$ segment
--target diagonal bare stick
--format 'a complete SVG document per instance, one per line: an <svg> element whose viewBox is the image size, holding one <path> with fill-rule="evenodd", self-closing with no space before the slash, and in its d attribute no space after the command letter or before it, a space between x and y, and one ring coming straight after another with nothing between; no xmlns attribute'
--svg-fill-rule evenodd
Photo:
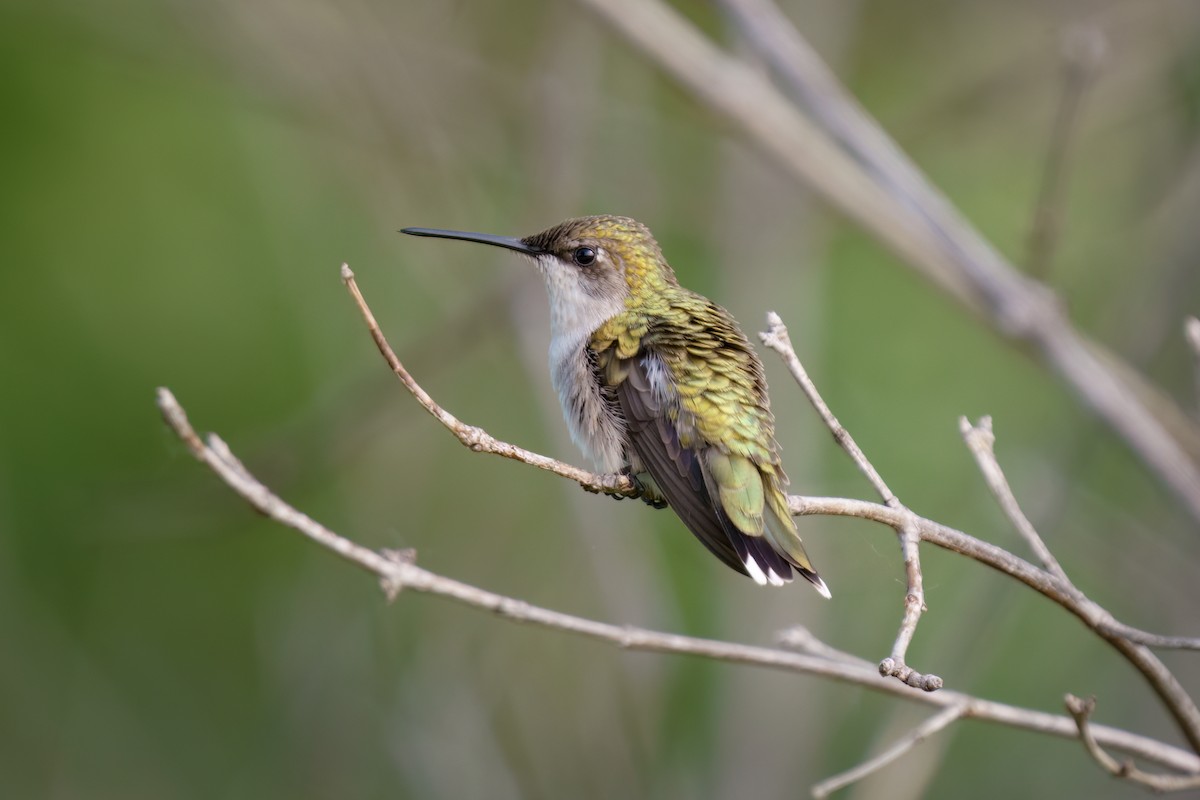
<svg viewBox="0 0 1200 800"><path fill-rule="evenodd" d="M879 663L879 670L882 675L894 677L911 686L927 691L942 689L943 681L938 675L920 673L906 665L906 654L921 616L926 609L919 553L920 534L916 517L893 493L849 433L833 414L799 360L782 319L774 311L767 314L768 330L760 334L763 343L778 353L801 389L835 439L875 489L885 504L901 518L895 529L899 538L906 577L906 590L902 620L890 655Z"/></svg>

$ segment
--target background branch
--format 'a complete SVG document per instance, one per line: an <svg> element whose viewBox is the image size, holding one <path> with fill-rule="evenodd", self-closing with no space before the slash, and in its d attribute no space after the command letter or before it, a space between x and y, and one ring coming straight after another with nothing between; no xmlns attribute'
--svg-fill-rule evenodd
<svg viewBox="0 0 1200 800"><path fill-rule="evenodd" d="M580 0L644 55L674 77L700 101L727 119L787 172L818 193L910 264L1010 339L1029 344L1053 373L1063 380L1089 408L1110 426L1177 497L1195 520L1200 520L1200 468L1192 458L1200 452L1200 432L1170 399L1112 353L1075 330L1048 288L1018 272L957 212L833 76L790 23L769 0L725 0L725 6L763 56L826 130L817 127L763 76L738 59L724 53L679 14L660 0Z"/></svg>
<svg viewBox="0 0 1200 800"><path fill-rule="evenodd" d="M1062 39L1063 86L1050 136L1029 238L1026 268L1031 275L1043 280L1049 274L1061 230L1070 161L1070 147L1075 140L1080 106L1107 52L1107 41L1102 31L1093 24L1080 24L1067 29Z"/></svg>
<svg viewBox="0 0 1200 800"><path fill-rule="evenodd" d="M849 770L830 777L814 786L811 793L814 798L823 798L880 770L898 759L925 740L963 717L968 711L968 706L948 706L919 725L876 756Z"/></svg>

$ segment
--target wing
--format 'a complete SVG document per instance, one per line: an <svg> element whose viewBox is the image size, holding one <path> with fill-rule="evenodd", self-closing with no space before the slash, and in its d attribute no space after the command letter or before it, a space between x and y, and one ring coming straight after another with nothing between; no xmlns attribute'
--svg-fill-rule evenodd
<svg viewBox="0 0 1200 800"><path fill-rule="evenodd" d="M616 385L616 395L627 426L627 432L634 451L672 508L688 528L710 552L731 568L745 575L744 556L736 551L711 502L697 452L680 444L678 432L668 417L661 397L655 397L642 357L635 357L615 365L624 378Z"/></svg>
<svg viewBox="0 0 1200 800"><path fill-rule="evenodd" d="M725 564L763 584L781 585L791 580L794 569L827 595L828 590L812 568L785 502L786 479L779 462L761 363L736 324L723 310L705 301L682 308L669 326L648 320L635 336L629 329L599 332L592 338L598 378L617 403L625 422L631 451L691 532Z"/></svg>
<svg viewBox="0 0 1200 800"><path fill-rule="evenodd" d="M731 521L722 502L714 502L714 497L739 492L738 479L724 474L714 476L713 471L727 473L730 462L737 463L707 445L687 446L681 442L680 432L668 409L668 399L651 374L665 368L653 352L645 352L620 365L625 378L616 386L616 395L626 421L630 442L636 454L678 516L703 545L729 567L762 583L783 584L791 579L791 565L763 536L761 478L755 469L743 483L751 486L758 480L757 503L758 511L757 535L746 534Z"/></svg>

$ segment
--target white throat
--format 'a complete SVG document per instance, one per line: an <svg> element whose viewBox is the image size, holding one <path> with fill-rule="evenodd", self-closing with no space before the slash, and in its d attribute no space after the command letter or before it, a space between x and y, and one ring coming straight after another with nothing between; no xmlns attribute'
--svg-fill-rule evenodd
<svg viewBox="0 0 1200 800"><path fill-rule="evenodd" d="M590 335L606 321L622 311L625 305L620 297L598 297L589 292L581 277L570 267L553 256L545 255L537 258L538 267L544 278L550 303L552 340L566 338L573 341Z"/></svg>
<svg viewBox="0 0 1200 800"><path fill-rule="evenodd" d="M551 340L549 348L549 365L552 385L558 395L573 440L600 469L612 472L621 466L621 448L617 432L600 420L606 415L584 350L591 335L605 322L624 310L623 297L592 294L574 268L547 254L536 259L545 281L551 309Z"/></svg>

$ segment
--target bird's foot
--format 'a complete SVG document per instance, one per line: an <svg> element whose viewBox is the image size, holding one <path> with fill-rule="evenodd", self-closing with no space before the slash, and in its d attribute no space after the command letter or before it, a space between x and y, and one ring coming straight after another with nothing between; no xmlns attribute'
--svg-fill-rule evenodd
<svg viewBox="0 0 1200 800"><path fill-rule="evenodd" d="M606 495L616 500L622 500L628 497L641 497L643 489L637 480L631 475L627 467L619 471L603 475L598 483L590 485L580 484L581 488L588 493ZM628 488L632 483L633 491Z"/></svg>
<svg viewBox="0 0 1200 800"><path fill-rule="evenodd" d="M668 504L651 477L645 473L641 473L645 478L639 477L639 474L634 474L631 467L627 466L621 471L634 485L636 493L632 496L640 499L646 504L657 509L665 509Z"/></svg>
<svg viewBox="0 0 1200 800"><path fill-rule="evenodd" d="M640 499L648 505L659 509L667 507L667 502L661 496L653 485L652 481L644 481L637 475L633 473L631 467L627 466L617 472L606 475L598 485L580 485L584 490L593 494L604 494L616 500L622 500L628 497ZM626 481L632 485L632 493L626 486Z"/></svg>

